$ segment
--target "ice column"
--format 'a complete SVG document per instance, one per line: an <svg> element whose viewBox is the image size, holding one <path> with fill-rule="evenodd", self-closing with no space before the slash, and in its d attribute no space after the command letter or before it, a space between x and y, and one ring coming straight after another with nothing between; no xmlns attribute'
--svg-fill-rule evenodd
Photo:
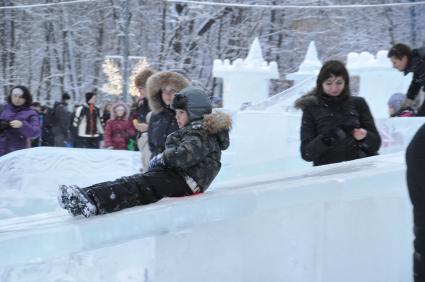
<svg viewBox="0 0 425 282"><path fill-rule="evenodd" d="M293 80L295 85L302 81L303 81L311 77L315 77L319 72L322 65L321 61L318 58L317 50L314 41L310 42L310 43L305 57L299 68L298 72L292 73L287 75L286 78L288 80Z"/></svg>
<svg viewBox="0 0 425 282"><path fill-rule="evenodd" d="M405 94L411 80L411 75L405 76L400 72L392 67L390 60L387 57L387 51L381 50L374 56L368 52L356 53L349 53L347 57L347 67L351 76L359 76L360 80L359 85L359 95L365 98L370 108L374 118L383 118L388 117L388 111L387 102L389 98L393 93L400 92Z"/></svg>
<svg viewBox="0 0 425 282"><path fill-rule="evenodd" d="M223 107L236 110L240 108L242 104L247 103L255 104L269 97L269 79L278 79L279 76L276 62L267 63L263 58L262 52L258 38L255 39L245 60L238 58L232 63L228 60L223 61L218 59L214 61L213 70L213 77L221 77L223 80Z"/></svg>

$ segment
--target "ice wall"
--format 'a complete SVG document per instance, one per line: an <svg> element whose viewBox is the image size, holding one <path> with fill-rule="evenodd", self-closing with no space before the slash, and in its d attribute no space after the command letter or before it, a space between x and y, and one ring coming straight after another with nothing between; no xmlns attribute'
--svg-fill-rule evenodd
<svg viewBox="0 0 425 282"><path fill-rule="evenodd" d="M248 103L257 103L265 99L269 96L269 83L270 79L277 79L279 78L277 66L276 62L267 63L263 58L260 44L258 38L256 38L251 47L248 55L245 60L237 59L232 63L228 60L215 60L213 67L213 77L221 77L223 80L223 106L226 108L236 110L240 109L243 104Z"/></svg>
<svg viewBox="0 0 425 282"><path fill-rule="evenodd" d="M60 211L0 221L0 277L2 282L29 281L105 282L146 281L168 282L177 281L253 281L324 281L328 282L353 281L394 282L411 281L412 227L410 206L405 186L403 154L399 153L322 167L310 168L291 173L283 171L262 176L222 182L213 190L202 195L183 199L167 199L155 204L88 219L69 217Z"/></svg>
<svg viewBox="0 0 425 282"><path fill-rule="evenodd" d="M58 208L56 202L52 200L50 192L57 188L59 184L74 184L83 186L93 184L102 181L111 180L122 176L137 173L141 165L140 156L138 152L106 150L39 147L12 152L0 158L0 204L0 219L17 216L25 216L30 214L48 212Z"/></svg>

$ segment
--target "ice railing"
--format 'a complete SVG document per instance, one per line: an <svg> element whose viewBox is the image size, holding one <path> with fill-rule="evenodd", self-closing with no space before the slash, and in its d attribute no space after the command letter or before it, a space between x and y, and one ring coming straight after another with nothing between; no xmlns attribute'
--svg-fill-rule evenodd
<svg viewBox="0 0 425 282"><path fill-rule="evenodd" d="M295 111L294 102L299 98L307 93L312 90L315 84L316 77L312 76L313 77L308 78L293 86L259 103L247 106L243 109L246 110L273 111L279 111L290 112Z"/></svg>

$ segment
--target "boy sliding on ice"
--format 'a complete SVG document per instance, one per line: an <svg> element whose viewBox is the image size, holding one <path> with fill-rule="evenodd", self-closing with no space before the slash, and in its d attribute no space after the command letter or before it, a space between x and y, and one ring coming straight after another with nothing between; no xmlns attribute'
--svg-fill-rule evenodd
<svg viewBox="0 0 425 282"><path fill-rule="evenodd" d="M229 115L219 112L212 112L212 106L206 93L201 89L192 86L188 86L175 96L172 102L172 106L176 111L176 118L180 129L168 136L164 152L154 157L150 162L149 170L145 173L124 177L111 181L100 183L84 188L73 185L69 186L63 185L59 187L58 199L60 206L74 216L82 215L86 217L114 212L135 206L153 203L158 201L164 197L177 197L193 195L205 191L219 172L221 165L221 151L226 149L229 145L229 131L231 127L231 119Z"/></svg>

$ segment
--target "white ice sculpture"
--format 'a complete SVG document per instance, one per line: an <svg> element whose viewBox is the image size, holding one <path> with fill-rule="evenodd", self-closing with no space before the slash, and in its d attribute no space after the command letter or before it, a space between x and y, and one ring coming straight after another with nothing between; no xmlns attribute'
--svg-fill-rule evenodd
<svg viewBox="0 0 425 282"><path fill-rule="evenodd" d="M269 64L264 60L258 38L255 39L245 60L240 59L240 58L231 63L227 60L222 61L218 59L214 61L213 70L213 77L221 77L223 80L223 107L230 109L238 110L245 103L257 103L265 99L269 96L269 79L278 79L279 76L276 62L270 62Z"/></svg>
<svg viewBox="0 0 425 282"><path fill-rule="evenodd" d="M293 73L286 75L286 79L294 81L294 85L299 83L300 82L317 75L319 72L322 65L321 61L318 58L317 50L314 41L311 41L308 48L304 61L301 64L299 68L298 72Z"/></svg>
<svg viewBox="0 0 425 282"><path fill-rule="evenodd" d="M387 57L387 51L381 50L374 56L368 52L356 53L349 53L347 57L347 67L351 76L359 76L359 92L358 94L366 99L368 103L372 113L375 118L383 118L388 117L388 112L387 101L392 94L397 92L406 93L409 84L411 79L411 75L405 76L400 72L392 67L390 60Z"/></svg>

